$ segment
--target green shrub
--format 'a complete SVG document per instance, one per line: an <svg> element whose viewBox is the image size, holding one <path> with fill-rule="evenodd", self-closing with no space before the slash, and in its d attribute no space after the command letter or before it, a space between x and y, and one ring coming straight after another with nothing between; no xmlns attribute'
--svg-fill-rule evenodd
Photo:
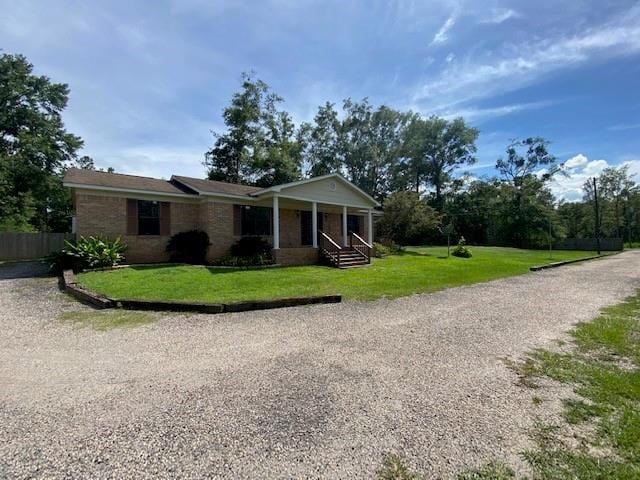
<svg viewBox="0 0 640 480"><path fill-rule="evenodd" d="M460 237L460 239L456 247L452 250L451 254L457 257L468 258L472 257L472 251L466 246L466 242L464 237Z"/></svg>
<svg viewBox="0 0 640 480"><path fill-rule="evenodd" d="M399 245L392 241L381 240L380 242L373 242L373 255L378 258L383 258L390 255L396 255L402 252L403 248Z"/></svg>
<svg viewBox="0 0 640 480"><path fill-rule="evenodd" d="M202 264L206 263L206 256L208 248L211 244L207 233L200 230L191 230L178 233L172 236L167 243L166 250L170 255L170 261L175 262L193 264Z"/></svg>
<svg viewBox="0 0 640 480"><path fill-rule="evenodd" d="M218 260L214 264L219 266L238 267L248 267L269 265L273 263L271 255L257 254L259 255L247 256L238 256L228 255Z"/></svg>
<svg viewBox="0 0 640 480"><path fill-rule="evenodd" d="M232 245L230 252L232 257L267 257L271 259L271 253L272 249L270 244L261 237L250 236L252 237L243 237Z"/></svg>
<svg viewBox="0 0 640 480"><path fill-rule="evenodd" d="M84 269L110 267L121 263L124 259L124 253L127 247L120 239L119 237L113 240L107 238L90 236L86 238L82 237L74 243L66 241L66 247L60 252L48 256L51 272L58 273L65 269L72 269L76 271Z"/></svg>

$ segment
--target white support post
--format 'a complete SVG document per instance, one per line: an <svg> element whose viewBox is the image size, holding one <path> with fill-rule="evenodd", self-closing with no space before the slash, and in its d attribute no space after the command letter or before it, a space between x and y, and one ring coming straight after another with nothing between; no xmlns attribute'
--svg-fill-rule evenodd
<svg viewBox="0 0 640 480"><path fill-rule="evenodd" d="M316 202L312 202L312 237L313 241L312 242L313 248L318 248L318 235L317 208L317 204Z"/></svg>
<svg viewBox="0 0 640 480"><path fill-rule="evenodd" d="M277 195L274 195L273 200L273 249L280 249L280 243L279 220L279 199Z"/></svg>
<svg viewBox="0 0 640 480"><path fill-rule="evenodd" d="M343 234L343 244L345 247L348 246L348 234L347 211L347 207L343 206L342 224Z"/></svg>
<svg viewBox="0 0 640 480"><path fill-rule="evenodd" d="M373 217L371 208L368 211L368 225L367 240L371 246L372 244L373 246L373 220L372 222Z"/></svg>

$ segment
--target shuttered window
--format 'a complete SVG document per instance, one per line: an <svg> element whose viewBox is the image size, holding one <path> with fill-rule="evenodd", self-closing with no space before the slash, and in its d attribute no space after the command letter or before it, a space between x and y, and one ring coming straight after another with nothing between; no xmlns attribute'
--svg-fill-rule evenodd
<svg viewBox="0 0 640 480"><path fill-rule="evenodd" d="M171 234L170 229L170 203L146 200L141 200L127 199L127 235L161 235L168 236Z"/></svg>

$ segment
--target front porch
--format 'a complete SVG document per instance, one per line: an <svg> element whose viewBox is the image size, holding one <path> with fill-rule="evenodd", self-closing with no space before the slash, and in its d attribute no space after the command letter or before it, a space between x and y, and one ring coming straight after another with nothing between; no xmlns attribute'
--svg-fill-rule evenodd
<svg viewBox="0 0 640 480"><path fill-rule="evenodd" d="M373 237L373 209L349 205L340 205L294 199L274 194L271 199L272 219L272 238L273 254L275 263L285 265L300 265L317 263L323 259L332 265L343 268L368 264L370 260Z"/></svg>

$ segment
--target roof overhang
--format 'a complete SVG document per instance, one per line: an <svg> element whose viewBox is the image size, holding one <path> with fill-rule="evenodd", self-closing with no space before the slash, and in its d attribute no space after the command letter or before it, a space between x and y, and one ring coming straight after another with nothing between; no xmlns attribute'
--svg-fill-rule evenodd
<svg viewBox="0 0 640 480"><path fill-rule="evenodd" d="M311 184L329 179L334 179L339 181L348 188L355 192L365 200L368 205L345 205L356 208L363 208L366 206L374 207L375 206L380 206L380 203L354 184L350 182L341 175L337 173L334 173L325 175L288 183L278 185L260 190L249 195L259 198L262 197L269 197L275 195L291 198L296 200L309 201L301 195L293 196L287 196L286 191L292 188ZM330 204L343 205L344 203L325 201L320 202Z"/></svg>
<svg viewBox="0 0 640 480"><path fill-rule="evenodd" d="M133 189L116 187L100 186L98 185L82 184L70 182L63 182L64 187L81 189L84 190L90 190L112 192L130 194L141 194L170 197L192 198L197 198L197 196L192 194L182 193L163 192L151 190Z"/></svg>

